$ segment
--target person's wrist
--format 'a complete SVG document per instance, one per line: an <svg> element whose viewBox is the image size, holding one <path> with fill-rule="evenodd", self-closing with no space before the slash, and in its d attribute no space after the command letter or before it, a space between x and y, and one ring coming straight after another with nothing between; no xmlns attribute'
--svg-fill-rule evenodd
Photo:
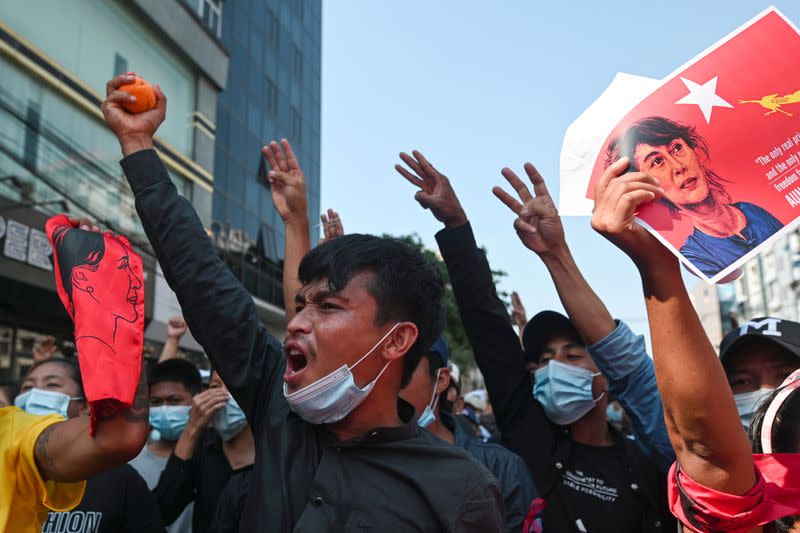
<svg viewBox="0 0 800 533"><path fill-rule="evenodd" d="M282 218L283 222L287 229L302 230L307 230L309 225L307 213L308 212L304 209L293 211Z"/></svg>
<svg viewBox="0 0 800 533"><path fill-rule="evenodd" d="M460 227L468 223L468 218L463 210L459 210L458 212L453 215L446 218L444 222L445 226L449 229L452 229Z"/></svg>
<svg viewBox="0 0 800 533"><path fill-rule="evenodd" d="M132 154L140 151L154 148L153 137L146 134L136 134L134 135L119 136L119 140L122 151L124 157L127 157Z"/></svg>
<svg viewBox="0 0 800 533"><path fill-rule="evenodd" d="M562 243L551 247L547 250L538 254L548 268L556 266L564 266L572 263L572 256L566 243Z"/></svg>
<svg viewBox="0 0 800 533"><path fill-rule="evenodd" d="M183 432L187 438L193 440L197 438L202 431L206 424L205 423L201 424L193 421L189 421L185 427Z"/></svg>

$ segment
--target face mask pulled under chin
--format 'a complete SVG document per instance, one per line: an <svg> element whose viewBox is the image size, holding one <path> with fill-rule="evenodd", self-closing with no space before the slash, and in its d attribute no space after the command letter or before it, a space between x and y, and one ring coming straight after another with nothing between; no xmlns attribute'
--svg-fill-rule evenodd
<svg viewBox="0 0 800 533"><path fill-rule="evenodd" d="M62 416L64 418L68 418L67 412L70 400L81 400L81 397L72 398L61 392L33 388L15 397L14 405L30 414L37 415L47 415L54 414Z"/></svg>
<svg viewBox="0 0 800 533"><path fill-rule="evenodd" d="M535 382L533 390L533 397L541 404L550 420L557 425L568 425L576 421L590 411L605 394L605 392L595 399L592 392L592 385L594 377L600 375L583 368L567 364L551 359L548 364L535 372Z"/></svg>
<svg viewBox="0 0 800 533"><path fill-rule="evenodd" d="M747 429L749 428L753 415L762 401L768 396L773 393L775 389L763 388L758 390L745 393L735 394L734 397L742 425Z"/></svg>
<svg viewBox="0 0 800 533"><path fill-rule="evenodd" d="M344 418L362 402L366 399L376 383L390 363L387 363L374 379L361 389L355 383L352 370L374 351L400 324L396 323L377 343L350 367L344 365L300 390L292 393L287 393L286 382L283 386L284 396L292 410L302 418L312 424L328 424L338 422Z"/></svg>
<svg viewBox="0 0 800 533"><path fill-rule="evenodd" d="M424 409L422 414L419 417L417 421L419 427L423 428L427 427L436 420L435 410L438 402L438 396L436 395L436 391L441 371L441 367L437 372L431 399Z"/></svg>

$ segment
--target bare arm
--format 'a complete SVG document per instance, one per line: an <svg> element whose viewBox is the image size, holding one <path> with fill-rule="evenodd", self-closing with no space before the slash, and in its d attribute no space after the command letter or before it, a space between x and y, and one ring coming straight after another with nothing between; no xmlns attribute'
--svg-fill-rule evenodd
<svg viewBox="0 0 800 533"><path fill-rule="evenodd" d="M142 368L139 384L131 407L106 416L97 416L95 437L90 436L90 420L88 416L82 416L48 426L38 437L34 452L38 469L43 479L61 482L73 482L86 479L111 468L131 460L139 453L145 444L149 432L148 413L148 393L145 372Z"/></svg>
<svg viewBox="0 0 800 533"><path fill-rule="evenodd" d="M284 222L286 231L284 255L283 284L284 305L287 320L291 320L295 314L294 298L301 286L298 276L299 265L305 255L310 249L309 225L307 213L307 201L305 179L296 157L287 139L282 139L280 145L274 141L262 149L271 167L268 176L274 206Z"/></svg>
<svg viewBox="0 0 800 533"><path fill-rule="evenodd" d="M159 355L158 363L171 359L174 359L178 357L178 351L181 337L187 332L188 328L183 318L179 316L175 316L170 318L167 325L167 337L160 356Z"/></svg>
<svg viewBox="0 0 800 533"><path fill-rule="evenodd" d="M523 336L525 327L528 320L526 310L517 291L512 291L511 295L512 311L511 315L512 317L512 321L518 329L520 340Z"/></svg>
<svg viewBox="0 0 800 533"><path fill-rule="evenodd" d="M650 326L657 380L664 407L667 428L681 468L691 478L707 487L727 493L741 494L753 487L755 480L750 444L742 427L724 371L687 295L675 257L633 219L639 206L664 195L656 179L641 173L623 174L629 162L625 158L610 167L597 186L592 226L630 256L641 273Z"/></svg>
<svg viewBox="0 0 800 533"><path fill-rule="evenodd" d="M525 246L539 255L550 273L562 303L570 319L587 344L593 344L604 338L615 329L616 324L606 307L585 279L574 260L565 239L562 223L542 177L532 164L528 163L524 167L533 185L535 196L531 195L524 183L507 167L501 172L517 193L521 202L499 187L493 189L494 194L518 216L513 225L517 234Z"/></svg>

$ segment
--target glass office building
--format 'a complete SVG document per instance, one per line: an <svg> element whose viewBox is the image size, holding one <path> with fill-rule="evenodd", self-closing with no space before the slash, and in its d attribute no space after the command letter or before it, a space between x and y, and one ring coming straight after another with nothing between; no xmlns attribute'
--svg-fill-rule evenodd
<svg viewBox="0 0 800 533"><path fill-rule="evenodd" d="M225 3L221 28L222 42L228 51L230 59L226 89L218 96L217 104L212 233L229 266L263 307L282 308L281 264L283 260L284 232L283 224L273 207L266 177L267 167L260 151L265 142L286 137L292 145L306 176L312 226L319 211L320 165L321 0L238 0ZM312 229L312 242L316 242L317 229Z"/></svg>
<svg viewBox="0 0 800 533"><path fill-rule="evenodd" d="M145 344L155 347L165 339L167 318L180 310L157 265L138 218L131 193L118 162L121 158L119 143L105 123L100 107L109 78L130 69L162 87L169 99L168 117L159 129L155 144L179 192L191 202L208 228L211 224L216 97L227 79L228 55L213 31L224 7L220 0L204 0L203 9L182 0L82 0L74 3L55 0L26 0L22 2L0 2L0 381L15 381L32 363L33 344L46 335L54 335L62 348L70 348L73 326L56 294L51 249L43 230L47 217L61 212L92 218L105 227L128 236L145 262ZM187 335L181 346L199 353L200 346Z"/></svg>

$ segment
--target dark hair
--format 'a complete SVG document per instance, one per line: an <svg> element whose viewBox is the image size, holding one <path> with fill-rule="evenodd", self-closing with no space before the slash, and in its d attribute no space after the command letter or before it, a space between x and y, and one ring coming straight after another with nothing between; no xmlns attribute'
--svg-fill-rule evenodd
<svg viewBox="0 0 800 533"><path fill-rule="evenodd" d="M14 400L19 393L20 388L18 384L13 382L4 382L0 385L0 389L7 397L13 406Z"/></svg>
<svg viewBox="0 0 800 533"><path fill-rule="evenodd" d="M439 369L446 367L441 358L437 353L429 352L425 352L424 357L428 360L429 366L429 375L432 380L436 380Z"/></svg>
<svg viewBox="0 0 800 533"><path fill-rule="evenodd" d="M72 298L72 284L71 280L72 270L77 267L82 266L95 270L103 258L105 250L105 242L102 234L78 229L71 226L63 225L55 228L52 237L53 241L58 248L58 256L59 270L62 284L69 298L72 309L68 310L70 315L74 315L74 306Z"/></svg>
<svg viewBox="0 0 800 533"><path fill-rule="evenodd" d="M800 390L796 389L784 402L776 415L772 428L772 453L796 453L800 452L797 446L800 441ZM754 453L764 453L761 444L761 433L763 421L770 405L781 390L780 387L762 401L753 415L749 431L749 435ZM787 533L794 524L795 517L785 517L774 522L775 530L780 533Z"/></svg>
<svg viewBox="0 0 800 533"><path fill-rule="evenodd" d="M443 329L444 319L442 300L444 289L439 269L426 259L423 254L398 240L361 234L350 234L326 242L310 251L303 259L299 267L299 280L304 286L325 280L330 291L341 291L356 275L367 272L372 275L367 290L377 302L376 324L381 325L391 321L408 321L414 323L418 330L418 339L404 357L402 387L407 385L422 356L428 351Z"/></svg>
<svg viewBox="0 0 800 533"><path fill-rule="evenodd" d="M193 395L199 393L202 385L201 378L199 371L195 365L189 361L184 359L169 359L158 364L154 367L149 377L148 384L151 387L162 382L175 382L183 384L186 389Z"/></svg>
<svg viewBox="0 0 800 533"><path fill-rule="evenodd" d="M683 139L690 148L697 152L701 152L707 160L711 157L707 141L696 131L696 126L687 125L673 121L664 117L652 116L641 120L631 125L620 135L611 140L606 150L605 159L606 168L623 157L629 157L631 171L639 171L634 158L636 147L640 144L648 144L652 146L663 146L678 138ZM727 203L731 203L731 199L723 184L728 182L703 164L704 169L710 188ZM680 211L679 207L666 198L662 198L660 202L667 206L672 213Z"/></svg>
<svg viewBox="0 0 800 533"><path fill-rule="evenodd" d="M438 373L441 368L447 368L447 366L443 363L440 355L433 352L426 352L423 357L428 360L429 375L432 381L436 382ZM455 386L458 391L458 386L451 379L451 385L440 393L436 409L437 413L444 408L444 412L451 413L453 402L447 401L447 394L450 386Z"/></svg>
<svg viewBox="0 0 800 533"><path fill-rule="evenodd" d="M36 369L41 366L52 363L60 365L62 368L66 369L69 378L73 380L78 385L79 395L83 398L85 398L81 374L79 365L75 360L57 357L51 357L49 359L35 363L29 370L23 379L23 381Z"/></svg>

